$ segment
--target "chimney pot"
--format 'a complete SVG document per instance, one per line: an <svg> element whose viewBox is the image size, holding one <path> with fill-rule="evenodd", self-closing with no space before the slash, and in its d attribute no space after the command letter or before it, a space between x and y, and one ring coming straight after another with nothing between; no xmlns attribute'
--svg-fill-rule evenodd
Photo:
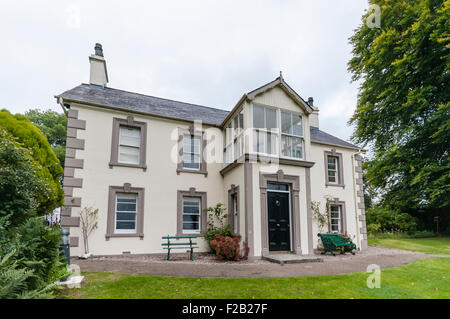
<svg viewBox="0 0 450 319"><path fill-rule="evenodd" d="M102 45L100 43L96 43L95 46L95 55L102 56L103 58L103 52Z"/></svg>

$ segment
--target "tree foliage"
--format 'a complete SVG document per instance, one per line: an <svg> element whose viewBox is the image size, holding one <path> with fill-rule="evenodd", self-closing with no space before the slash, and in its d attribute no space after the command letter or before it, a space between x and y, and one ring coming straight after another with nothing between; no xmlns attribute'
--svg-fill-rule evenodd
<svg viewBox="0 0 450 319"><path fill-rule="evenodd" d="M56 112L49 109L50 110L43 111L39 109L32 109L25 112L25 117L38 128L47 139L50 145L58 158L60 162L62 167L64 167L65 153L66 138L67 124L67 119L65 114Z"/></svg>
<svg viewBox="0 0 450 319"><path fill-rule="evenodd" d="M38 184L40 184L38 193L34 188L30 190L37 202L36 213L40 215L50 212L55 208L62 204L64 194L61 185L63 170L55 154L51 148L47 140L40 131L21 114L13 115L6 110L0 110L0 127L15 139L22 146L15 145L4 135L7 140L2 147L6 150L11 150L5 154L1 154L3 161L0 167L2 174L14 174L18 177L22 175L21 179L26 183L26 174L21 172L19 167L29 166L26 162L33 162L32 167L27 170L28 175L33 174L37 176ZM14 185L15 176L10 175L10 184L6 181L1 182L2 187L21 188L26 192L26 186L20 184ZM32 161L25 151L19 151L20 147L28 149L31 155ZM15 192L8 195L0 194L0 196L16 196ZM3 209L5 203L1 202ZM24 160L26 156L29 160ZM15 148L17 151L11 149L10 148Z"/></svg>
<svg viewBox="0 0 450 319"><path fill-rule="evenodd" d="M40 179L39 174L39 165L34 159L30 150L23 147L8 133L4 129L0 128L0 217L11 216L9 221L14 226L19 225L29 218L36 215L36 211L39 206L39 201L41 197L46 197L49 190L45 182Z"/></svg>
<svg viewBox="0 0 450 319"><path fill-rule="evenodd" d="M444 214L450 210L450 88L450 0L410 0L406 1L382 0L370 0L369 3L379 5L381 9L381 28L371 28L364 22L370 11L363 18L363 22L350 39L353 49L353 57L349 62L349 69L353 74L353 80L361 82L356 111L349 122L355 125L354 141L370 148L373 152L372 158L365 163L366 175L369 182L382 196L381 204L414 214L426 212L440 212Z"/></svg>

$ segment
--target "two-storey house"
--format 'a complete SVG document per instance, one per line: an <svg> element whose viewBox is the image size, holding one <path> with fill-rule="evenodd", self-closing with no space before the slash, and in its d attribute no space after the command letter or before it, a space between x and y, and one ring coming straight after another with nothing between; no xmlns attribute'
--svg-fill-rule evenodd
<svg viewBox="0 0 450 319"><path fill-rule="evenodd" d="M191 234L197 235L203 251L208 251L208 246L201 236L207 225L206 208L221 202L225 204L228 214L228 221L250 248L249 258L257 258L274 252L283 251L304 255L313 254L318 243L317 232L322 231L347 233L361 250L367 247L360 148L320 130L318 112L311 97L306 101L287 84L281 75L271 82L243 95L232 109L228 111L109 88L106 64L101 46L96 44L95 54L90 56L90 83L80 85L55 97L68 116L67 142L64 176L65 205L61 213L62 226L70 229L71 255L82 255L82 241L79 213L83 207L99 208L98 227L90 237L90 251L95 255L145 254L163 253L161 236ZM326 197L331 198L330 206L331 214L326 229L320 229L310 206L313 201L320 202L321 211L325 210Z"/></svg>

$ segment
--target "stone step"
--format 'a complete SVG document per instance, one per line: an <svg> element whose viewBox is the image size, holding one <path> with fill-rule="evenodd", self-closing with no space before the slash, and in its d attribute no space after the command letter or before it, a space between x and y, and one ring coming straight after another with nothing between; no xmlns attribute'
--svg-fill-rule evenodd
<svg viewBox="0 0 450 319"><path fill-rule="evenodd" d="M280 265L291 263L300 263L319 262L323 262L323 259L318 257L312 256L307 256L292 254L287 254L289 253L285 254L272 254L265 256L263 256L263 259L267 260L272 262L282 264Z"/></svg>

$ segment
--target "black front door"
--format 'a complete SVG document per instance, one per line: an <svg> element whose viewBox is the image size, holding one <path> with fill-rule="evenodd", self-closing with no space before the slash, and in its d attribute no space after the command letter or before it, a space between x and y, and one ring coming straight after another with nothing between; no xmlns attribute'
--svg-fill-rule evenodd
<svg viewBox="0 0 450 319"><path fill-rule="evenodd" d="M290 251L290 244L289 205L289 193L273 192L267 191L268 205L268 215L269 247L269 251Z"/></svg>

